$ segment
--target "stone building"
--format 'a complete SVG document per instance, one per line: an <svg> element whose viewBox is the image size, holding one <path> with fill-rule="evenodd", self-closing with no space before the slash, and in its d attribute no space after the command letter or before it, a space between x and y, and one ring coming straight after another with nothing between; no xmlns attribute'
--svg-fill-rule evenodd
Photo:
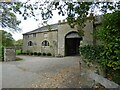
<svg viewBox="0 0 120 90"><path fill-rule="evenodd" d="M84 37L79 36L78 33L77 27L73 28L72 28L64 21L62 22L60 21L56 24L49 25L41 27L37 29L23 34L23 51L26 52L24 51L37 52L46 53L50 53L54 56L61 56L78 55L79 53L79 49L80 43L82 40L83 44L93 44L93 35L92 37L93 29L93 22L88 20L86 23L86 26L83 28L84 32Z"/></svg>

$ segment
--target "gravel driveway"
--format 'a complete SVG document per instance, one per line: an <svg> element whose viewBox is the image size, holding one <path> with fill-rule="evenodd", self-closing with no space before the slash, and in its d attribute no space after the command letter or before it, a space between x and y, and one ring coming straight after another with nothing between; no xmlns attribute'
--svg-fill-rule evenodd
<svg viewBox="0 0 120 90"><path fill-rule="evenodd" d="M60 58L50 57L43 57L25 56L20 56L19 57L24 59L21 61L3 62L2 65L2 88L75 88L75 87L79 88L80 86L80 82L79 77L80 73L79 68L79 61L80 57L78 56L71 57L73 56Z"/></svg>

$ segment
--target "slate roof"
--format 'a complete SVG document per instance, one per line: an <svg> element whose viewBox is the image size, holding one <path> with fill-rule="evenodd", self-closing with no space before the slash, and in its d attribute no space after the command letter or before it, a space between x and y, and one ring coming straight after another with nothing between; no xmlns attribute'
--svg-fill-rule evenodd
<svg viewBox="0 0 120 90"><path fill-rule="evenodd" d="M58 30L58 25L60 24L56 23L58 24L53 24L45 26L43 26L34 30L28 32L23 34L24 35L26 35L36 33L42 32L49 31L49 29L50 27L52 31L57 30Z"/></svg>

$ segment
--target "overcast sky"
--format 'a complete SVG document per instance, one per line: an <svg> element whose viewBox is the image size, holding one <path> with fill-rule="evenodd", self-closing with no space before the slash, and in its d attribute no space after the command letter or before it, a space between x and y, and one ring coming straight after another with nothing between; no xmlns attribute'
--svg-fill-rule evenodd
<svg viewBox="0 0 120 90"><path fill-rule="evenodd" d="M18 14L16 15L19 21L20 20L21 20L21 24L18 26L23 30L21 32L17 33L18 32L13 33L11 32L13 36L13 37L15 40L22 39L23 38L22 34L27 32L38 28L38 26L41 26L41 24L38 24L42 22L41 16L40 18L39 16L40 20L41 21L35 21L35 19L33 18L27 18L27 20L24 20L22 16ZM51 24L53 24L58 22L58 20L62 20L66 18L67 16L62 17L64 16L59 16L57 11L53 11L53 16L51 20L50 19L48 23ZM95 12L97 15L97 13L100 14L97 9ZM8 31L10 30L6 29L0 28L0 29ZM24 1L25 0L23 0L23 1ZM33 0L31 0L31 1L32 1Z"/></svg>
<svg viewBox="0 0 120 90"><path fill-rule="evenodd" d="M40 28L37 26L43 26L40 24L39 23L43 22L41 21L42 19L39 21L37 21L33 18L28 18L27 20L23 20L23 18L22 17L18 15L18 17L21 21L21 24L19 25L22 30L20 33L13 33L13 36L15 40L22 39L22 34L35 29ZM53 14L54 12L53 18L47 22L50 24L53 24L58 22L58 20L62 20L66 18L66 17L59 16L57 13L57 12L54 11Z"/></svg>
<svg viewBox="0 0 120 90"><path fill-rule="evenodd" d="M39 23L43 22L41 20L43 19L40 19L40 21L37 21L33 18L27 18L27 20L24 20L22 16L21 15L17 15L18 20L21 20L21 24L18 26L20 27L22 31L20 32L13 32L15 33L8 31L10 30L6 29L0 28L0 30L3 29L1 30L5 30L11 33L12 33L13 37L15 40L22 39L23 38L22 34L35 29L40 28L37 26L43 26L40 24ZM52 20L51 18L48 22L49 24L53 24L58 22L58 20L62 20L66 18L66 16L62 17L64 16L59 16L57 12L55 11L53 11L53 15ZM40 16L39 18L41 18Z"/></svg>

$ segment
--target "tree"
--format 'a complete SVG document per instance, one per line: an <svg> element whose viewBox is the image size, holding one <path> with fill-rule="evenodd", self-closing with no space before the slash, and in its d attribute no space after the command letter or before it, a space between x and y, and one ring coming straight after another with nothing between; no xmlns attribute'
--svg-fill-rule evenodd
<svg viewBox="0 0 120 90"><path fill-rule="evenodd" d="M17 3L15 8L15 4L14 4L11 2L0 2L0 13L2 13L0 16L0 25L4 28L9 28L9 30L12 29L12 31L18 31L21 29L17 26L19 25L21 21L17 20L17 18L15 14L15 12L18 10L16 10L19 6L20 8L19 3L18 5Z"/></svg>
<svg viewBox="0 0 120 90"><path fill-rule="evenodd" d="M105 14L109 8L109 10L117 9L119 10L120 1L118 2L113 3L113 2L81 2L75 2L72 0L69 2L61 0L60 2L45 0L41 2L40 1L38 2L30 3L30 0L27 0L29 1L22 3L24 2L1 2L0 5L0 12L2 12L2 18L0 19L2 23L1 23L3 27L9 27L15 30L18 30L16 29L20 22L16 18L15 13L20 13L26 21L27 17L31 17L31 16L35 17L36 20L39 20L38 15L39 14L41 14L42 17L45 22L53 16L53 12L54 10L58 10L58 14L64 16L66 14L68 16L67 19L68 22L71 27L74 27L74 25L78 24L79 26L84 27L84 23L86 20L86 18L89 14L89 12L93 12L94 13L95 8L99 8L99 10L104 12ZM13 18L14 16L14 20Z"/></svg>
<svg viewBox="0 0 120 90"><path fill-rule="evenodd" d="M7 47L14 46L14 41L15 41L12 36L12 34L7 32L3 30L0 30L1 33L2 31L2 36L1 40L2 38L1 42L2 40L2 45L3 47Z"/></svg>
<svg viewBox="0 0 120 90"><path fill-rule="evenodd" d="M18 39L20 40L15 41L15 46L22 46L23 44L23 39Z"/></svg>
<svg viewBox="0 0 120 90"><path fill-rule="evenodd" d="M12 36L12 34L7 32L3 30L0 30L0 36L1 34L0 41L1 41L0 44L0 60L3 60L4 58L4 47L9 47L14 46L14 41L15 41Z"/></svg>

